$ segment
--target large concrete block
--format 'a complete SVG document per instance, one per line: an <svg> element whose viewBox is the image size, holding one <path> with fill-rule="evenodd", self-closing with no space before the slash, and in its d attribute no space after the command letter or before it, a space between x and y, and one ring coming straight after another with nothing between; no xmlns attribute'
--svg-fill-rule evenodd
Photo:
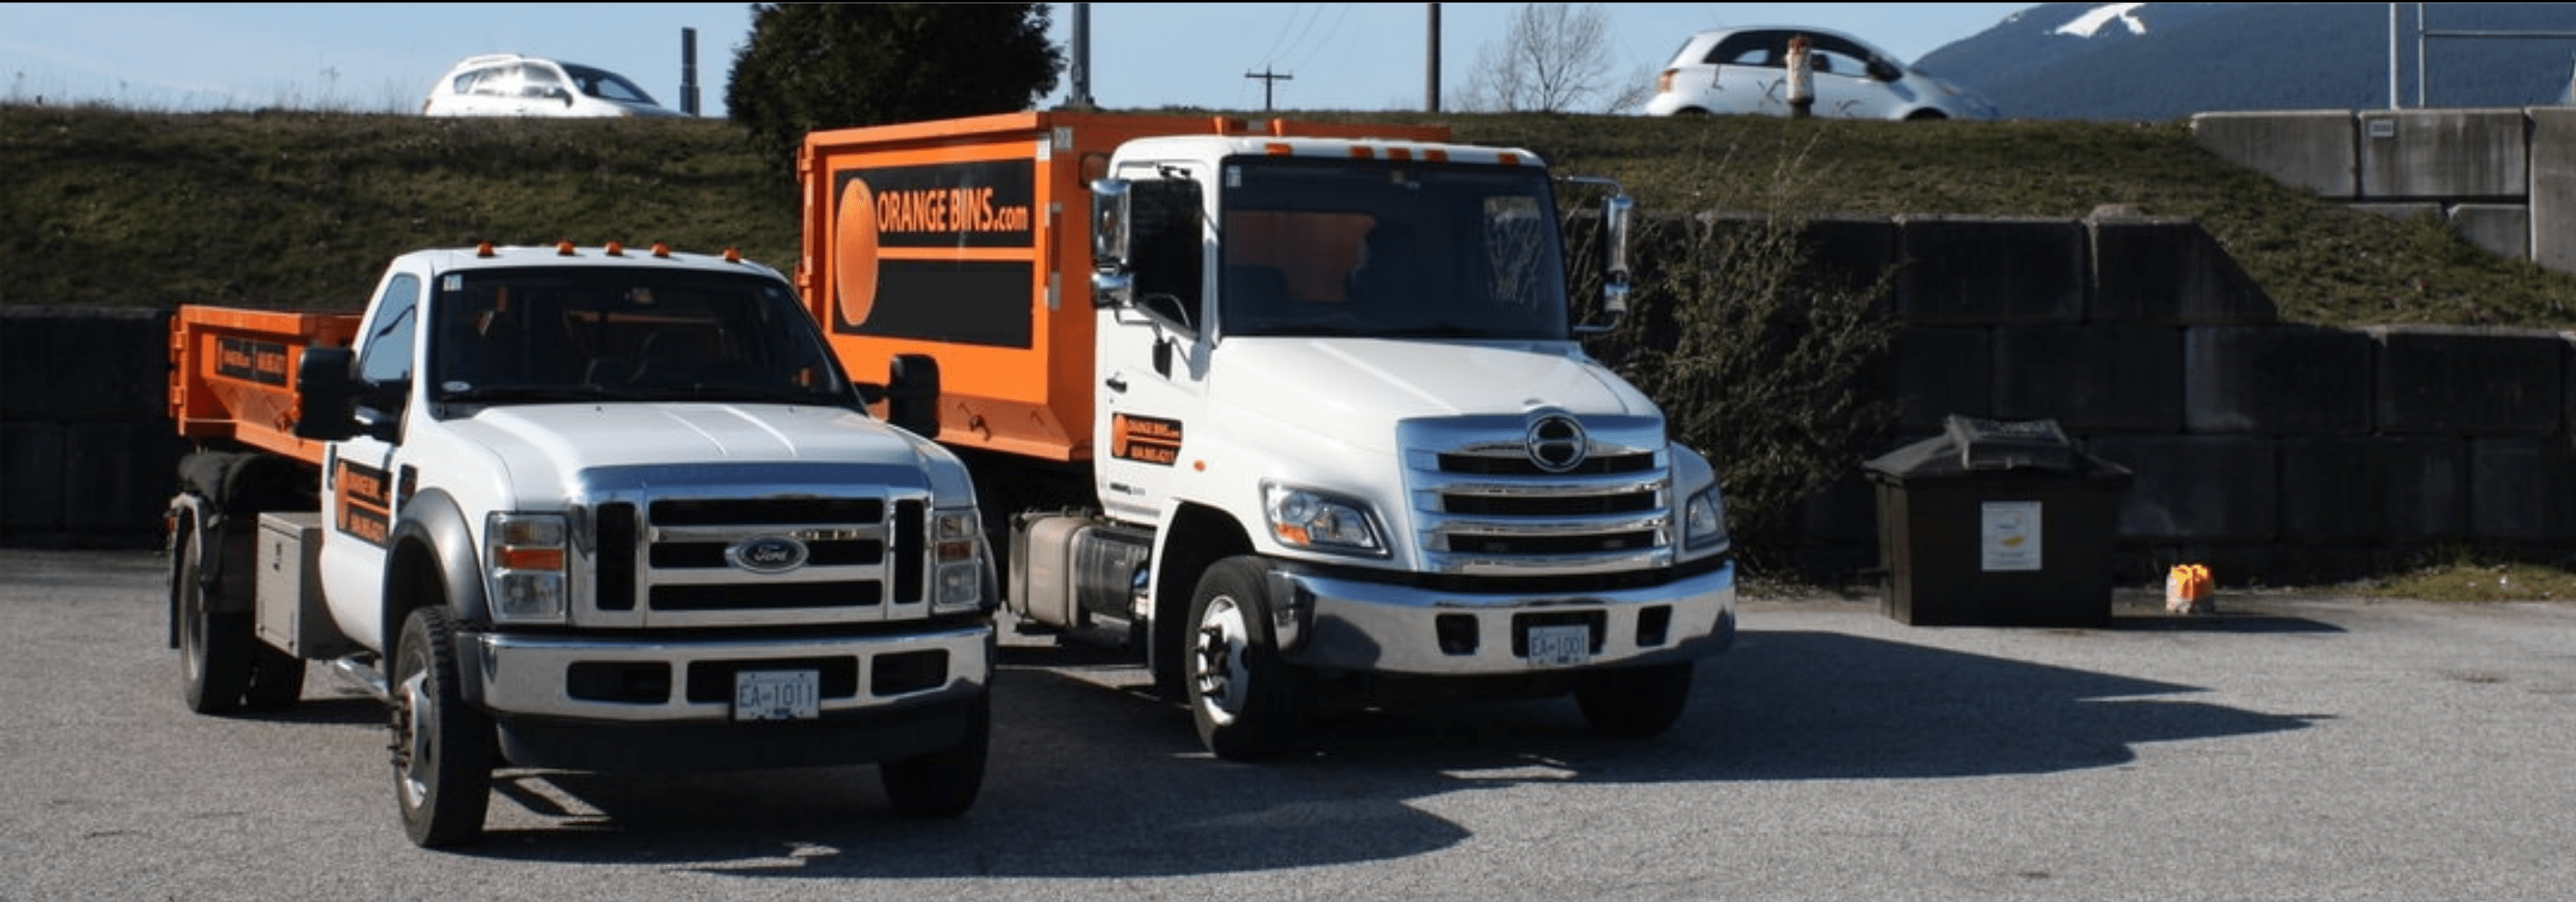
<svg viewBox="0 0 2576 902"><path fill-rule="evenodd" d="M2532 546L2561 547L2576 539L2576 454L2562 443L2549 439L2527 438L2484 438L2471 441L2470 505L2470 537L2477 542Z"/></svg>
<svg viewBox="0 0 2576 902"><path fill-rule="evenodd" d="M2525 111L2530 124L2529 147L2530 181L2527 198L2530 220L2531 259L2547 269L2564 273L2576 273L2576 107L2532 107Z"/></svg>
<svg viewBox="0 0 2576 902"><path fill-rule="evenodd" d="M2375 420L2380 431L2405 434L2552 435L2560 432L2568 382L2564 370L2571 343L2566 335L2554 332L2458 327L2376 327L2366 330L2378 344Z"/></svg>
<svg viewBox="0 0 2576 902"><path fill-rule="evenodd" d="M2091 273L2088 230L2081 221L2029 218L1910 216L1899 219L1903 265L1894 308L1907 322L1916 324L2069 323L2083 319Z"/></svg>
<svg viewBox="0 0 2576 902"><path fill-rule="evenodd" d="M2192 220L2131 215L2115 211L2099 211L2087 221L2092 233L2094 273L2089 319L2096 322L2167 324L2268 324L2278 320L2277 306L2220 245Z"/></svg>
<svg viewBox="0 0 2576 902"><path fill-rule="evenodd" d="M186 447L165 419L158 423L76 423L66 428L70 446L78 451L67 456L62 472L66 495L62 521L67 530L87 534L150 536L160 531L162 510L176 489L177 464Z"/></svg>
<svg viewBox="0 0 2576 902"><path fill-rule="evenodd" d="M2270 435L2367 433L2373 426L2373 338L2362 331L2286 326L2191 328L2184 333L2182 366L2186 431L2196 433L2249 433Z"/></svg>
<svg viewBox="0 0 2576 902"><path fill-rule="evenodd" d="M2011 420L2054 419L2070 431L2172 433L2182 426L2181 328L2164 326L2006 326L1994 330L1993 374L1996 417Z"/></svg>
<svg viewBox="0 0 2576 902"><path fill-rule="evenodd" d="M2282 538L2288 542L2322 545L2408 544L2457 540L2467 535L2469 500L2469 444L2464 438L2333 436L2284 439L2280 444Z"/></svg>
<svg viewBox="0 0 2576 902"><path fill-rule="evenodd" d="M2283 184L2308 189L2327 199L2350 200L2358 193L2354 114L2341 111L2202 112L2189 120L2196 144L2223 159L2262 173Z"/></svg>
<svg viewBox="0 0 2576 902"><path fill-rule="evenodd" d="M2358 114L2358 198L2367 200L2448 199L2457 201L2522 197L2529 186L2528 121L2520 108L2495 109L2421 109L2364 111Z"/></svg>
<svg viewBox="0 0 2576 902"><path fill-rule="evenodd" d="M1885 279L1886 288L1892 295L1900 261L1900 229L1893 219L1885 217L1823 217L1806 222L1802 238L1802 273L1835 290L1859 293L1877 289ZM1892 303L1892 297L1881 300Z"/></svg>
<svg viewBox="0 0 2576 902"><path fill-rule="evenodd" d="M54 423L0 422L0 533L16 536L62 529L66 495L64 464L67 453L65 427Z"/></svg>
<svg viewBox="0 0 2576 902"><path fill-rule="evenodd" d="M1890 339L1888 388L1900 430L1938 431L1948 415L1994 418L1991 330L1978 327L1935 327L1915 326L1902 329Z"/></svg>
<svg viewBox="0 0 2576 902"><path fill-rule="evenodd" d="M2469 243L2499 257L2518 260L2531 258L2532 230L2528 206L2518 203L2461 203L2451 207L2447 215L2453 231Z"/></svg>
<svg viewBox="0 0 2576 902"><path fill-rule="evenodd" d="M169 346L166 311L130 308L0 308L0 417L25 420L70 421L138 420L167 415L166 401Z"/></svg>
<svg viewBox="0 0 2576 902"><path fill-rule="evenodd" d="M2119 517L2118 533L2123 543L2135 545L2180 544L2228 544L2268 542L2277 538L2279 486L2277 442L2248 436L2111 436L2089 440L2088 452L2129 468L2134 480Z"/></svg>

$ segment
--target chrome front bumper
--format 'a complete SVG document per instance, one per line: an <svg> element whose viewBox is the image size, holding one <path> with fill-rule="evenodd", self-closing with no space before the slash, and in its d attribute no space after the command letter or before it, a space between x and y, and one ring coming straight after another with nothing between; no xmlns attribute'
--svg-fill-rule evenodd
<svg viewBox="0 0 2576 902"><path fill-rule="evenodd" d="M818 704L820 717L827 720L976 697L988 691L996 635L990 622L915 634L703 641L610 641L601 639L480 633L459 638L468 697L501 717L603 721L645 724L714 724L730 722L732 673L740 671L847 668L854 680L848 692L825 691ZM600 673L624 678L617 692L599 690ZM897 672L905 676L900 684L881 682ZM662 675L659 695L650 690L658 672ZM691 692L692 683L723 690Z"/></svg>
<svg viewBox="0 0 2576 902"><path fill-rule="evenodd" d="M1440 676L1515 674L1560 665L1528 658L1514 648L1530 626L1580 624L1590 627L1592 646L1582 667L1625 666L1684 660L1724 650L1732 643L1738 615L1733 562L1653 587L1564 594L1478 594L1432 590L1314 573L1275 564L1269 574L1274 632L1288 662L1315 669Z"/></svg>

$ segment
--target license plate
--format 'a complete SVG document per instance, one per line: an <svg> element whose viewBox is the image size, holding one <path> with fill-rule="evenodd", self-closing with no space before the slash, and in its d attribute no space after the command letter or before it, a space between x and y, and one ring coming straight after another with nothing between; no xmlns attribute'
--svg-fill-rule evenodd
<svg viewBox="0 0 2576 902"><path fill-rule="evenodd" d="M1529 626L1525 639L1528 663L1534 668L1551 668L1578 666L1590 662L1590 628L1583 625Z"/></svg>
<svg viewBox="0 0 2576 902"><path fill-rule="evenodd" d="M737 673L732 715L735 721L798 720L814 719L819 716L819 679L817 670L795 671L741 671Z"/></svg>

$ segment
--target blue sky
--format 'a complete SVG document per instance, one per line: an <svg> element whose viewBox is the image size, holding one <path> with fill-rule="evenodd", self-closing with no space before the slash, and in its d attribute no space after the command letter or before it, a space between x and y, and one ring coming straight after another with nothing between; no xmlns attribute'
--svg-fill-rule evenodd
<svg viewBox="0 0 2576 902"><path fill-rule="evenodd" d="M241 3L0 3L0 102L100 102L156 110L289 108L397 112L415 111L430 82L463 56L510 50L586 63L626 74L668 106L682 106L683 29L695 29L699 111L718 116L734 48L749 38L748 3L579 4ZM1265 82L1246 73L1278 73L1270 99L1277 109L1419 109L1427 94L1428 3L1090 3L1090 94L1112 108L1182 105L1219 109L1261 109ZM1612 71L1648 79L1691 31L1723 25L1803 24L1844 30L1907 60L1992 27L2030 4L1988 3L1714 4L1608 3ZM1520 3L1447 3L1439 5L1443 96L1465 88L1480 50L1499 44ZM1073 4L1056 4L1053 15L1058 44L1069 46Z"/></svg>

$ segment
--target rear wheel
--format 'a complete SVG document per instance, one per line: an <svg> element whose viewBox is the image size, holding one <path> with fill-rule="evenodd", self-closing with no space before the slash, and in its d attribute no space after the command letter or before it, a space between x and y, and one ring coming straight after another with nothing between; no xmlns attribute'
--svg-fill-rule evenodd
<svg viewBox="0 0 2576 902"><path fill-rule="evenodd" d="M970 712L967 733L956 746L940 751L881 764L879 768L882 785L895 811L902 816L925 819L958 817L970 808L979 794L989 746L990 724L990 697L976 699Z"/></svg>
<svg viewBox="0 0 2576 902"><path fill-rule="evenodd" d="M1302 740L1305 673L1281 660L1269 625L1273 608L1258 560L1248 556L1222 559L1205 573L1194 593L1189 622L1193 630L1186 662L1189 705L1202 743L1218 757L1234 760L1260 760L1282 756Z"/></svg>
<svg viewBox="0 0 2576 902"><path fill-rule="evenodd" d="M480 837L488 807L497 734L491 720L464 700L455 645L456 631L448 609L432 604L413 611L405 621L390 676L393 767L397 796L406 831L416 845L435 848L467 844Z"/></svg>
<svg viewBox="0 0 2576 902"><path fill-rule="evenodd" d="M1596 731L1613 736L1640 738L1662 734L1676 723L1685 709L1694 675L1693 663L1687 662L1600 671L1584 674L1575 687L1576 703L1587 721Z"/></svg>
<svg viewBox="0 0 2576 902"><path fill-rule="evenodd" d="M179 622L183 699L193 713L212 714L234 711L243 705L257 668L257 644L248 615L213 612L204 576L206 548L194 523L183 521L177 525L170 590L173 607Z"/></svg>

